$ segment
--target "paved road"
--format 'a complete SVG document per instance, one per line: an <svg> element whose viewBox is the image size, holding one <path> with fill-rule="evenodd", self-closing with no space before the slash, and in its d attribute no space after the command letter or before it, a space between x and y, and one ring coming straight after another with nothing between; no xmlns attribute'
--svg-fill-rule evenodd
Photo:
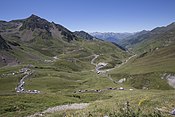
<svg viewBox="0 0 175 117"><path fill-rule="evenodd" d="M136 56L138 56L136 54L130 57L121 64L117 66L116 66L113 68L105 70L106 71L110 71L116 69L114 68L119 68L125 64L131 59Z"/></svg>
<svg viewBox="0 0 175 117"><path fill-rule="evenodd" d="M91 64L96 66L96 68L95 68L97 73L100 72L105 72L110 71L116 68L119 68L125 64L131 59L136 56L138 55L136 54L130 57L121 64L117 66L115 66L115 67L110 69L100 70L102 68L106 66L108 64L106 63L105 62L103 66L97 66L99 65L93 62L100 56L95 54L93 59L91 60Z"/></svg>
<svg viewBox="0 0 175 117"><path fill-rule="evenodd" d="M25 75L21 78L21 79L17 87L16 88L16 92L21 93L32 93L33 94L40 93L40 91L36 90L30 90L26 91L24 87L25 81L28 77L34 73L34 71L28 68L23 68L19 71Z"/></svg>
<svg viewBox="0 0 175 117"><path fill-rule="evenodd" d="M93 56L95 57L91 60L91 64L96 66L97 64L93 62L100 56L95 54Z"/></svg>
<svg viewBox="0 0 175 117"><path fill-rule="evenodd" d="M16 91L19 92L23 92L24 90L24 86L25 82L24 81L28 76L32 74L30 71L29 73L28 73L23 77L21 79L18 86L17 85Z"/></svg>
<svg viewBox="0 0 175 117"><path fill-rule="evenodd" d="M107 64L108 63L104 63L98 64L100 63L97 64L93 62L100 56L95 54L94 53L94 57L91 61L91 64L96 66L95 69L98 74L101 73L102 73L110 80L115 83L115 82L111 77L111 76L107 74L107 72L113 70L117 68L119 68L125 64L131 59L136 56L138 56L136 54L130 57L121 64L117 66L115 66L115 67L110 69L100 70L102 68L106 66Z"/></svg>

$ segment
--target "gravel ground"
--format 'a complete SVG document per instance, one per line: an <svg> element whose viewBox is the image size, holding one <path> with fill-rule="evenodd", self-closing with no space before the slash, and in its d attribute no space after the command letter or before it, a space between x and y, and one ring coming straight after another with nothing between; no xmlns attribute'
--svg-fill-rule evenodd
<svg viewBox="0 0 175 117"><path fill-rule="evenodd" d="M89 104L90 103L79 103L81 104L74 103L76 104L63 105L52 107L51 107L46 110L45 111L36 113L32 115L26 117L37 117L44 116L44 114L48 113L52 113L61 111L70 110L82 109L86 108Z"/></svg>

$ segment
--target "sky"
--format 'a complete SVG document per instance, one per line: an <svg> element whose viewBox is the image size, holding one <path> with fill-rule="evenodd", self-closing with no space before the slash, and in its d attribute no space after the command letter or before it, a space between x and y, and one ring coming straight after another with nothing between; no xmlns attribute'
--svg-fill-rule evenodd
<svg viewBox="0 0 175 117"><path fill-rule="evenodd" d="M47 20L52 21L56 23L64 26L72 31L81 30L88 32L135 32L143 30L150 30L156 27L164 26L169 24L175 21L175 0L1 0L0 15L0 20L8 21L16 19L23 19L29 17L32 13Z"/></svg>

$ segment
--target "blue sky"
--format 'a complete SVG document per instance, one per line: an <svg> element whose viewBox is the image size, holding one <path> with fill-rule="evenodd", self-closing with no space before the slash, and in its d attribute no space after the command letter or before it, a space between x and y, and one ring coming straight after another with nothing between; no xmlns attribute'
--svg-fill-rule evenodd
<svg viewBox="0 0 175 117"><path fill-rule="evenodd" d="M50 21L53 21L64 26L72 31L79 30L83 30L89 32L134 32L144 30L144 29L149 30L154 28L158 26L162 26L167 25L175 21L175 0L1 0L0 14L0 20L5 20L7 21L15 19L20 19L28 17L32 14L35 14Z"/></svg>

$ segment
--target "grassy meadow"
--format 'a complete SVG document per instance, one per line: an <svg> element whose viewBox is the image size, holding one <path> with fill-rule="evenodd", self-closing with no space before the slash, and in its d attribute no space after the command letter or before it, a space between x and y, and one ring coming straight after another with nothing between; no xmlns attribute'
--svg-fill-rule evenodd
<svg viewBox="0 0 175 117"><path fill-rule="evenodd" d="M168 112L175 108L175 92L173 88L169 86L166 80L160 77L165 73L174 73L174 52L166 53L170 51L174 51L174 47L168 48L162 48L146 55L138 55L130 60L119 68L116 67L115 69L104 74L97 74L95 71L95 66L90 64L94 54L100 55L95 61L95 63L102 62L111 63L105 68L110 68L120 64L126 60L130 55L120 51L115 50L115 46L108 46L109 43L100 42L100 41L92 42L94 41L85 42L82 40L74 43L66 49L60 50L58 51L65 51L61 54L58 54L58 59L53 59L53 56L49 57L44 53L40 52L42 59L36 60L30 59L26 56L23 61L28 61L12 67L8 66L0 68L0 116L5 117L21 117L33 114L37 112L41 112L50 107L66 104L79 103L91 103L86 109L80 110L65 111L47 114L44 116L53 117L61 117L65 115L68 117L104 117L105 115L111 117L126 116L135 117L150 116L154 117L171 116ZM23 75L16 72L27 65L32 62L33 66L29 69L35 70L33 74L25 80L25 90L38 90L42 92L39 94L23 94L15 92L15 88ZM118 83L119 80L126 77L126 81L122 83ZM90 90L93 92L76 92L80 90ZM115 83L109 80L109 75L115 82ZM34 53L30 53L30 55L37 55L36 50ZM38 49L36 48L31 49L25 48L31 51ZM118 90L119 87L122 87L126 90ZM116 90L106 90L110 88L116 88ZM77 48L76 44L80 45L83 47ZM100 92L92 91L93 90L103 90ZM51 62L45 62L45 60L51 60ZM53 48L47 51L52 51ZM126 106L127 101L128 105Z"/></svg>

